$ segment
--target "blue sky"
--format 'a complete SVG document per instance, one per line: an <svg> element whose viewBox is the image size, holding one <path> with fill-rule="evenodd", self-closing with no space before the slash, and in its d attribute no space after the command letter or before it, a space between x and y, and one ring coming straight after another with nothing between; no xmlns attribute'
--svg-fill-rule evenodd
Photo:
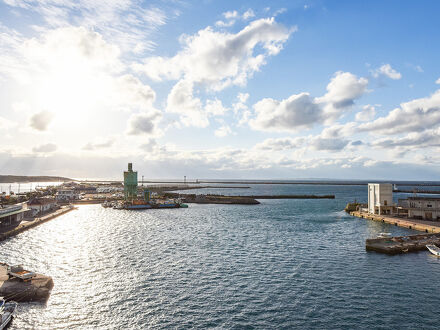
<svg viewBox="0 0 440 330"><path fill-rule="evenodd" d="M4 0L0 5L0 173L37 175L42 174L78 177L117 178L128 161L132 161L140 173L150 178L232 178L283 179L307 178L396 179L439 180L438 155L440 140L440 70L438 64L440 25L436 16L440 6L437 1L162 1L134 1Z"/></svg>

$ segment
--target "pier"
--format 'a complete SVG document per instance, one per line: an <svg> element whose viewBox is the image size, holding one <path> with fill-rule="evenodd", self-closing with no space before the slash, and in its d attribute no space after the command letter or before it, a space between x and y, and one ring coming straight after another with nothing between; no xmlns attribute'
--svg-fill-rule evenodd
<svg viewBox="0 0 440 330"><path fill-rule="evenodd" d="M405 218L401 218L390 216L379 215L367 213L356 211L351 211L350 215L357 217L375 221L386 223L397 226L424 232L427 233L440 233L440 222L426 221L414 219Z"/></svg>
<svg viewBox="0 0 440 330"><path fill-rule="evenodd" d="M9 231L0 234L0 242L6 239L14 236L27 230L35 227L41 224L51 220L74 209L73 205L68 205L62 207L56 211L30 221L23 220L18 226Z"/></svg>
<svg viewBox="0 0 440 330"><path fill-rule="evenodd" d="M51 277L40 274L35 274L35 276L27 280L23 280L8 274L8 265L4 263L0 263L0 296L4 297L7 300L13 300L19 302L42 301L47 300L54 285L53 279Z"/></svg>
<svg viewBox="0 0 440 330"><path fill-rule="evenodd" d="M366 239L366 251L373 251L392 255L404 253L413 252L423 251L427 250L426 245L431 244L440 245L440 233L434 234L426 234L405 236L384 238Z"/></svg>

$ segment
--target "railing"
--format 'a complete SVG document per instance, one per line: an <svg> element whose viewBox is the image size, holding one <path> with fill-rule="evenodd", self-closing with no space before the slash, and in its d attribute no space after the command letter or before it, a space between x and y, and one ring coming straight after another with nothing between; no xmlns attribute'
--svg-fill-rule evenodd
<svg viewBox="0 0 440 330"><path fill-rule="evenodd" d="M13 205L15 206L10 206L3 209L0 209L0 215L3 214L4 214L20 210L22 209L22 205Z"/></svg>

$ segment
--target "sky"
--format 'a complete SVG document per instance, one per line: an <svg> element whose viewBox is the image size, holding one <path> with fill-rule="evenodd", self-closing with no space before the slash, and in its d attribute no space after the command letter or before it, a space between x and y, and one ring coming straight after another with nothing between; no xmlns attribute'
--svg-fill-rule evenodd
<svg viewBox="0 0 440 330"><path fill-rule="evenodd" d="M440 68L439 63L440 1L295 1L291 0L257 1L112 0L108 1L78 0L0 0L0 174L31 175L56 175L77 178L120 179L129 161L140 174L150 179L180 178L197 179L302 179L306 178L393 180L440 180Z"/></svg>

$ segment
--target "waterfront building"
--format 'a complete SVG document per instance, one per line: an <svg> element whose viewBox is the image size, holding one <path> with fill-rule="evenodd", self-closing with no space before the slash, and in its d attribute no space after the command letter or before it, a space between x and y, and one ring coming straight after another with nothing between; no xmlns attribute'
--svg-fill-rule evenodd
<svg viewBox="0 0 440 330"><path fill-rule="evenodd" d="M399 200L399 205L408 210L408 217L411 218L427 220L440 220L440 198L436 197L426 197L412 196L407 199L403 200Z"/></svg>
<svg viewBox="0 0 440 330"><path fill-rule="evenodd" d="M387 214L391 214L394 212L395 206L393 203L393 189L392 184L384 183L368 183L368 212L372 214L380 214L378 215Z"/></svg>
<svg viewBox="0 0 440 330"><path fill-rule="evenodd" d="M24 208L23 207L22 203L17 205L13 205L4 207L0 206L0 232L4 232L12 229L20 224L24 217L24 213L29 210Z"/></svg>
<svg viewBox="0 0 440 330"><path fill-rule="evenodd" d="M62 189L58 190L55 197L57 201L66 201L75 200L79 199L79 194L77 193L72 189Z"/></svg>
<svg viewBox="0 0 440 330"><path fill-rule="evenodd" d="M48 212L57 208L57 205L55 199L49 198L32 198L27 204L29 209L31 209L31 214L32 216L36 216Z"/></svg>
<svg viewBox="0 0 440 330"><path fill-rule="evenodd" d="M137 171L133 171L132 167L132 163L128 163L128 171L124 171L124 196L125 200L132 200L136 198L137 196L137 192L138 180Z"/></svg>

